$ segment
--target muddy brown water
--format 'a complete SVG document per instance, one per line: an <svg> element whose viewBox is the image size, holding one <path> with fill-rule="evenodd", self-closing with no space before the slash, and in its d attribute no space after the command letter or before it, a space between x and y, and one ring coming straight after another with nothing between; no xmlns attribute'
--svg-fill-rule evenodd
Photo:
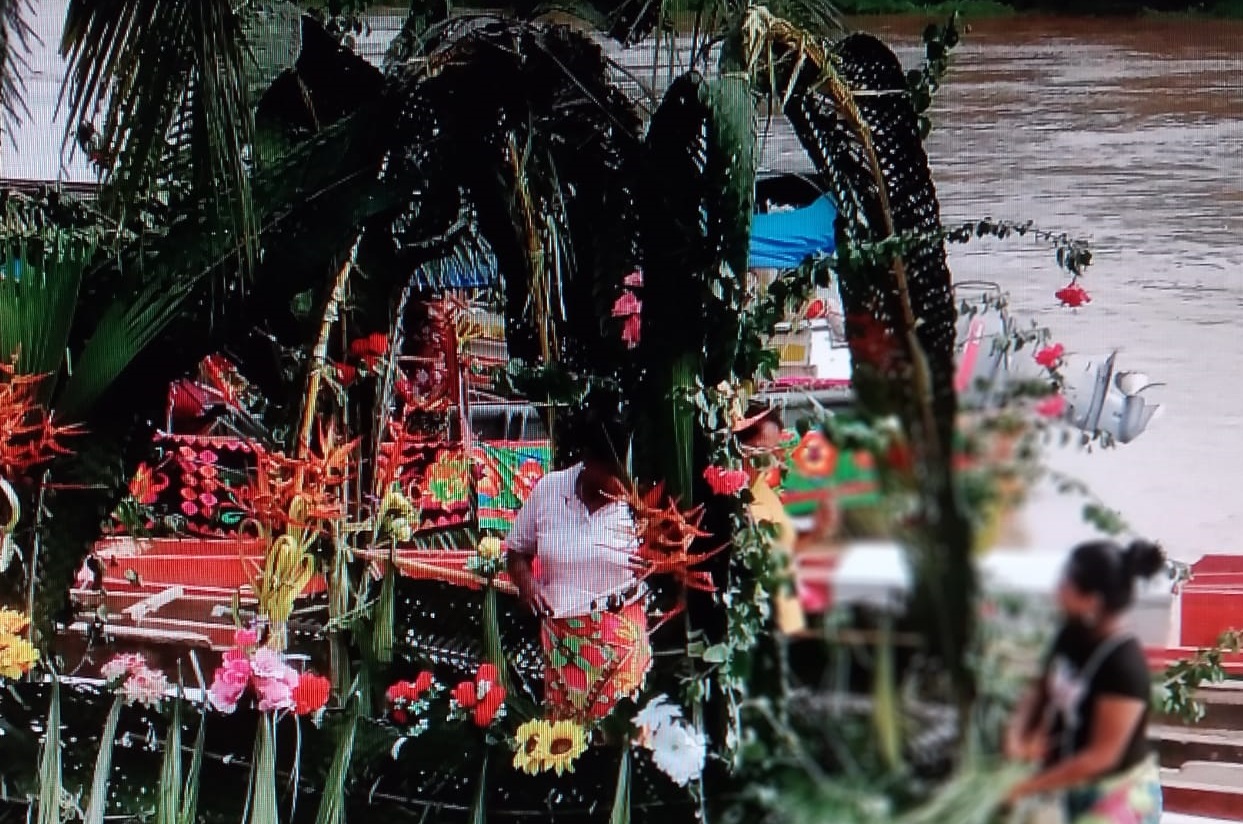
<svg viewBox="0 0 1243 824"><path fill-rule="evenodd" d="M999 282L1011 293L1016 311L1045 325L1072 352L1094 355L1118 349L1122 368L1144 371L1166 386L1149 390L1165 404L1164 412L1136 442L1107 452L1052 451L1052 466L1082 478L1145 534L1162 540L1175 556L1191 560L1206 552L1243 552L1243 347L1236 326L1243 317L1243 56L1243 22L1021 18L976 22L954 55L952 70L933 112L936 127L928 145L946 219L1013 218L1092 239L1097 257L1085 280L1094 301L1078 312L1059 307L1052 293L1066 282L1048 249L1028 241L985 242L952 249L951 264L958 279L982 278ZM65 0L43 3L35 26L45 45L31 61L37 73L28 85L31 116L0 154L0 174L12 177L86 177L82 162L58 158L62 132L52 116L63 65L54 54ZM1024 517L1026 542L1052 548L1091 533L1078 517L1081 502L1038 490ZM919 34L927 20L908 18L872 18L857 24L893 43L908 66L919 63ZM779 131L769 138L763 158L770 170L806 169L806 160L788 135ZM377 60L399 21L385 16L362 47ZM642 71L651 51L635 50L619 57Z"/></svg>

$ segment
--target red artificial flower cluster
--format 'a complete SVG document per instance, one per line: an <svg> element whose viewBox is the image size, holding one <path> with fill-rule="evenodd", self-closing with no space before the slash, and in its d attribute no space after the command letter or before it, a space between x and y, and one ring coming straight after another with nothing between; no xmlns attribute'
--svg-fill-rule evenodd
<svg viewBox="0 0 1243 824"><path fill-rule="evenodd" d="M391 685L386 692L386 698L392 706L391 715L395 722L399 724L406 724L409 719L409 710L412 705L421 700L430 692L435 683L432 673L423 670L414 681L398 681Z"/></svg>
<svg viewBox="0 0 1243 824"><path fill-rule="evenodd" d="M1058 366L1061 362L1065 353L1065 349L1062 344L1058 343L1043 348L1037 351L1034 356L1036 363L1042 367L1052 370Z"/></svg>
<svg viewBox="0 0 1243 824"><path fill-rule="evenodd" d="M1055 292L1055 297L1064 305L1073 308L1077 308L1083 305L1091 302L1091 296L1076 281L1072 281L1070 284Z"/></svg>
<svg viewBox="0 0 1243 824"><path fill-rule="evenodd" d="M328 678L310 673L301 673L297 684L292 691L292 697L295 705L294 712L298 715L308 715L317 712L327 704L331 689L331 684Z"/></svg>
<svg viewBox="0 0 1243 824"><path fill-rule="evenodd" d="M476 726L483 728L490 726L504 704L506 696L505 688L499 683L499 673L496 667L488 662L479 667L474 680L461 682L453 690L451 694L452 699L461 709L470 713Z"/></svg>
<svg viewBox="0 0 1243 824"><path fill-rule="evenodd" d="M378 361L389 353L389 340L385 334L378 332L353 340L349 345L349 357L360 362L368 371L374 371ZM343 362L333 364L336 380L343 386L348 387L356 381L359 375L359 369L352 364Z"/></svg>
<svg viewBox="0 0 1243 824"><path fill-rule="evenodd" d="M703 473L703 477L715 495L730 496L735 495L747 486L749 479L748 474L742 469L729 469L717 466L708 466Z"/></svg>

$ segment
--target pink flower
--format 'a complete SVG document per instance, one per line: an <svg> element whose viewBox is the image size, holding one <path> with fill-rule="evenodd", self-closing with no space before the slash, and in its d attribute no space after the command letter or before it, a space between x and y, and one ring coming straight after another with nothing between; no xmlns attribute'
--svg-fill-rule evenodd
<svg viewBox="0 0 1243 824"><path fill-rule="evenodd" d="M638 314L641 310L642 305L633 292L627 290L623 290L622 294L615 302L612 308L612 317L630 317Z"/></svg>
<svg viewBox="0 0 1243 824"><path fill-rule="evenodd" d="M641 270L637 270L625 276L623 283L625 286L633 288L639 288L643 286L643 274Z"/></svg>
<svg viewBox="0 0 1243 824"><path fill-rule="evenodd" d="M181 505L181 511L188 516L195 516L198 512L198 508L192 501L184 501Z"/></svg>
<svg viewBox="0 0 1243 824"><path fill-rule="evenodd" d="M218 460L217 454L211 450L205 450L198 455L201 462L208 464L215 464Z"/></svg>
<svg viewBox="0 0 1243 824"><path fill-rule="evenodd" d="M256 650L252 657L251 664L253 674L256 679L270 679L283 680L284 670L288 668L279 652L267 647Z"/></svg>
<svg viewBox="0 0 1243 824"><path fill-rule="evenodd" d="M218 502L215 496L209 492L205 492L199 495L199 500L203 507L206 508L214 507Z"/></svg>
<svg viewBox="0 0 1243 824"><path fill-rule="evenodd" d="M130 674L121 687L119 691L127 704L143 704L154 709L163 700L169 687L169 682L164 674L145 666L142 666Z"/></svg>
<svg viewBox="0 0 1243 824"><path fill-rule="evenodd" d="M262 712L268 712L295 709L296 705L293 695L293 688L283 680L275 679L255 679L255 689L259 699L258 709Z"/></svg>
<svg viewBox="0 0 1243 824"><path fill-rule="evenodd" d="M640 341L641 333L641 322L640 318L637 314L627 317L624 323L621 336L623 341L629 350L637 347Z"/></svg>
<svg viewBox="0 0 1243 824"><path fill-rule="evenodd" d="M145 658L140 654L120 654L116 656L101 668L101 674L106 681L117 681L146 666Z"/></svg>
<svg viewBox="0 0 1243 824"><path fill-rule="evenodd" d="M1059 418L1065 413L1067 406L1067 402L1065 397L1059 393L1050 396L1037 403L1034 408L1037 414L1043 417L1052 419Z"/></svg>
<svg viewBox="0 0 1243 824"><path fill-rule="evenodd" d="M1063 305L1075 308L1091 302L1091 297L1077 282L1073 281L1069 284L1056 292L1055 296Z"/></svg>
<svg viewBox="0 0 1243 824"><path fill-rule="evenodd" d="M735 495L745 487L749 479L747 474L744 470L736 469L732 470L717 466L708 466L702 474L714 494L726 496Z"/></svg>
<svg viewBox="0 0 1243 824"><path fill-rule="evenodd" d="M241 662L246 665L243 668L227 664L217 669L214 675L213 682L209 690L209 702L218 711L231 714L237 707L238 703L245 692L250 680L249 664Z"/></svg>
<svg viewBox="0 0 1243 824"><path fill-rule="evenodd" d="M250 628L240 628L235 632L234 641L235 645L240 648L255 646L258 642L258 632Z"/></svg>

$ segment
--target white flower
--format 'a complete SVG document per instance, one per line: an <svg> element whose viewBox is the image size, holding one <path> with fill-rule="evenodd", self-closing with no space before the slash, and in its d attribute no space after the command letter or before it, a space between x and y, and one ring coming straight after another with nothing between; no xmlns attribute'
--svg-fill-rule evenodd
<svg viewBox="0 0 1243 824"><path fill-rule="evenodd" d="M660 695L650 702L634 717L634 724L644 733L649 736L673 722L681 720L683 716L680 708L670 703L666 696Z"/></svg>
<svg viewBox="0 0 1243 824"><path fill-rule="evenodd" d="M693 730L685 724L671 723L658 728L651 736L650 747L654 764L680 786L685 786L702 775L706 758L706 741L703 735Z"/></svg>

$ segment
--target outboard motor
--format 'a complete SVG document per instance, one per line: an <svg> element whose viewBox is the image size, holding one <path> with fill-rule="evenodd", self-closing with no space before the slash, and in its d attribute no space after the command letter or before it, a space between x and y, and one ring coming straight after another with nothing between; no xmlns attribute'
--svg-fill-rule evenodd
<svg viewBox="0 0 1243 824"><path fill-rule="evenodd" d="M1088 360L1076 374L1068 374L1065 394L1069 404L1068 419L1074 426L1086 432L1099 432L1107 434L1120 443L1128 443L1143 433L1161 407L1157 404L1151 404L1143 394L1149 388L1160 385L1141 373L1116 370L1116 351L1103 360Z"/></svg>

